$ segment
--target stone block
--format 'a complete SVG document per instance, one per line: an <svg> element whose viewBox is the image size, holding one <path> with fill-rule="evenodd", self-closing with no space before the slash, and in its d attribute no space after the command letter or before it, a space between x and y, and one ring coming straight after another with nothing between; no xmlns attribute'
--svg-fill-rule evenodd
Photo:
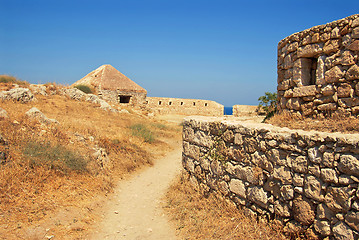
<svg viewBox="0 0 359 240"><path fill-rule="evenodd" d="M323 48L323 52L326 54L330 54L334 52L337 52L339 50L340 46L340 41L336 39L337 40L331 40L326 42Z"/></svg>
<svg viewBox="0 0 359 240"><path fill-rule="evenodd" d="M309 85L311 86L307 86L297 87L293 89L293 97L301 97L310 96L314 96L318 93L317 88L317 86L313 85Z"/></svg>
<svg viewBox="0 0 359 240"><path fill-rule="evenodd" d="M336 240L354 240L354 238L353 231L345 224L339 221L339 222L336 223L333 228L333 233Z"/></svg>
<svg viewBox="0 0 359 240"><path fill-rule="evenodd" d="M306 157L304 156L299 156L293 159L292 158L291 165L293 166L291 166L294 171L300 173L306 173L308 170L308 161Z"/></svg>
<svg viewBox="0 0 359 240"><path fill-rule="evenodd" d="M357 231L359 231L359 212L355 211L349 211L351 212L347 212L349 213L345 215L345 220L346 224L350 226L352 228Z"/></svg>
<svg viewBox="0 0 359 240"><path fill-rule="evenodd" d="M328 104L324 104L317 106L317 109L320 111L332 111L337 109L337 104L333 103L326 103Z"/></svg>
<svg viewBox="0 0 359 240"><path fill-rule="evenodd" d="M338 97L342 98L351 97L352 97L354 90L352 88L350 84L347 83L343 83L339 85L337 89L337 93Z"/></svg>
<svg viewBox="0 0 359 240"><path fill-rule="evenodd" d="M349 51L344 51L334 62L335 65L340 64L344 66L350 66L355 64L355 59L351 52Z"/></svg>
<svg viewBox="0 0 359 240"><path fill-rule="evenodd" d="M267 204L268 200L267 195L263 189L263 188L255 186L253 187L249 187L248 190L248 200L253 202L264 208L267 208Z"/></svg>
<svg viewBox="0 0 359 240"><path fill-rule="evenodd" d="M300 110L300 105L301 107L300 100L297 98L290 98L287 102L286 107L289 109Z"/></svg>
<svg viewBox="0 0 359 240"><path fill-rule="evenodd" d="M345 212L349 210L351 205L350 193L350 189L347 187L328 187L327 192L325 196L325 202L329 209L335 212L340 212L344 211Z"/></svg>
<svg viewBox="0 0 359 240"><path fill-rule="evenodd" d="M359 160L355 157L352 155L342 155L340 158L340 160L338 166L339 171L349 175L353 175L359 177Z"/></svg>
<svg viewBox="0 0 359 240"><path fill-rule="evenodd" d="M321 89L321 94L325 96L331 96L335 93L335 89L334 89L333 85L329 84L327 85Z"/></svg>
<svg viewBox="0 0 359 240"><path fill-rule="evenodd" d="M293 52L297 50L298 46L298 42L294 42L292 43L287 47L287 51L289 52Z"/></svg>
<svg viewBox="0 0 359 240"><path fill-rule="evenodd" d="M325 204L321 203L322 204L318 204L316 211L317 209L317 218L322 219L332 220L335 216L335 212L334 212L328 208Z"/></svg>
<svg viewBox="0 0 359 240"><path fill-rule="evenodd" d="M341 107L350 108L354 107L355 106L359 106L359 98L357 97L353 97L351 98L342 98L338 100L338 102Z"/></svg>
<svg viewBox="0 0 359 240"><path fill-rule="evenodd" d="M299 58L309 58L317 56L323 51L319 44L310 44L312 45L307 45L303 47L298 48L297 54Z"/></svg>
<svg viewBox="0 0 359 240"><path fill-rule="evenodd" d="M282 182L284 184L291 184L292 182L292 174L289 168L282 166L274 166L273 173L273 178L278 180Z"/></svg>
<svg viewBox="0 0 359 240"><path fill-rule="evenodd" d="M351 25L352 28L359 26L359 18L355 18L357 19L354 19Z"/></svg>
<svg viewBox="0 0 359 240"><path fill-rule="evenodd" d="M349 46L346 47L350 50L355 51L359 51L359 40L357 40L353 41Z"/></svg>
<svg viewBox="0 0 359 240"><path fill-rule="evenodd" d="M243 181L236 179L231 179L229 186L230 191L234 193L242 198L246 199L246 189L244 184Z"/></svg>
<svg viewBox="0 0 359 240"><path fill-rule="evenodd" d="M280 193L283 200L288 201L293 199L294 197L294 189L292 185L283 185L280 189Z"/></svg>
<svg viewBox="0 0 359 240"><path fill-rule="evenodd" d="M308 174L305 178L304 185L304 192L306 197L314 199L318 201L323 201L324 197L322 194L322 188L323 184L321 180L316 178L316 177L309 175Z"/></svg>
<svg viewBox="0 0 359 240"><path fill-rule="evenodd" d="M352 80L359 79L359 66L357 65L352 65L354 66L350 67L345 75L345 78L348 80Z"/></svg>
<svg viewBox="0 0 359 240"><path fill-rule="evenodd" d="M359 27L357 27L353 29L352 32L352 38L357 38L355 39L359 38Z"/></svg>
<svg viewBox="0 0 359 240"><path fill-rule="evenodd" d="M330 168L324 168L322 169L321 170L321 178L326 182L333 183L337 184L338 183L338 179L337 174L335 170Z"/></svg>
<svg viewBox="0 0 359 240"><path fill-rule="evenodd" d="M276 202L275 200L274 207L274 213L279 216L288 218L289 217L291 216L291 212L289 207L288 205L277 200Z"/></svg>
<svg viewBox="0 0 359 240"><path fill-rule="evenodd" d="M341 69L337 66L336 66L325 72L325 82L328 83L335 83L339 81L344 75L344 74Z"/></svg>
<svg viewBox="0 0 359 240"><path fill-rule="evenodd" d="M330 223L328 221L322 220L315 220L314 223L314 229L322 236L327 236L331 235L331 230Z"/></svg>
<svg viewBox="0 0 359 240"><path fill-rule="evenodd" d="M315 216L315 208L312 202L308 199L299 195L299 196L294 199L293 202L293 215L295 220L296 220L305 226L310 225L314 222Z"/></svg>

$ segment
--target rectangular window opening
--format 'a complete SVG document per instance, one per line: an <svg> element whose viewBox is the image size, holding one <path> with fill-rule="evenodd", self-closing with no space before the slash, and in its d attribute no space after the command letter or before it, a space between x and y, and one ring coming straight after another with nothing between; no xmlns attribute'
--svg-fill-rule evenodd
<svg viewBox="0 0 359 240"><path fill-rule="evenodd" d="M131 96L125 96L119 95L119 102L122 103L129 103L130 102Z"/></svg>
<svg viewBox="0 0 359 240"><path fill-rule="evenodd" d="M197 105L195 104L197 103L193 102L193 106Z"/></svg>
<svg viewBox="0 0 359 240"><path fill-rule="evenodd" d="M163 102L159 101L159 105L161 105L161 103Z"/></svg>
<svg viewBox="0 0 359 240"><path fill-rule="evenodd" d="M182 101L180 105L183 105L184 103Z"/></svg>
<svg viewBox="0 0 359 240"><path fill-rule="evenodd" d="M303 58L301 69L301 81L303 86L316 85L316 77L317 65L318 59L316 58L305 58L304 60Z"/></svg>
<svg viewBox="0 0 359 240"><path fill-rule="evenodd" d="M169 105L172 105L172 102L169 102Z"/></svg>
<svg viewBox="0 0 359 240"><path fill-rule="evenodd" d="M206 107L209 105L206 103L203 105Z"/></svg>

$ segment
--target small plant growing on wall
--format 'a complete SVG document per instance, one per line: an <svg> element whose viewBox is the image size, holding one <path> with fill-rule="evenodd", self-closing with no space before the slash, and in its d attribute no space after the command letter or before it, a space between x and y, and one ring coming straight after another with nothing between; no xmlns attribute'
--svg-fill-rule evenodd
<svg viewBox="0 0 359 240"><path fill-rule="evenodd" d="M259 103L257 111L259 112L264 111L264 112L266 116L263 121L264 122L268 119L272 117L276 113L277 107L277 93L275 92L273 93L269 92L265 92L265 95L258 98Z"/></svg>
<svg viewBox="0 0 359 240"><path fill-rule="evenodd" d="M87 94L92 93L93 93L93 92L90 87L89 87L85 85L76 85L75 88L76 88Z"/></svg>

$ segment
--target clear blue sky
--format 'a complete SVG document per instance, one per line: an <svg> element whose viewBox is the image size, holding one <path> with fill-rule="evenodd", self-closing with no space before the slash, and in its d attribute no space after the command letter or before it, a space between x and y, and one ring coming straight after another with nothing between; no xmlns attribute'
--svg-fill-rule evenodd
<svg viewBox="0 0 359 240"><path fill-rule="evenodd" d="M257 98L267 91L276 91L276 71L277 45L280 40L293 33L318 25L333 21L359 12L358 1L305 0L301 1L289 0L285 1L183 0L119 0L115 1L105 0L0 0L1 19L0 24L0 74L9 74L32 83L56 82L63 84L71 84L103 64L110 64L148 91L148 96L194 98L214 100L226 106L237 104L258 104Z"/></svg>

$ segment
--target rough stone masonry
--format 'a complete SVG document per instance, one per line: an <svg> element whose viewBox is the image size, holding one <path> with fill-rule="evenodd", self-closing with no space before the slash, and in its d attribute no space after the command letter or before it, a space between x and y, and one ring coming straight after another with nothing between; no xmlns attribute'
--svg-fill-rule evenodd
<svg viewBox="0 0 359 240"><path fill-rule="evenodd" d="M295 33L280 41L278 45L278 109L281 111L288 111L306 116L324 115L328 113L337 112L348 115L359 115L359 69L358 62L359 40L359 13L324 25L316 26L301 32Z"/></svg>
<svg viewBox="0 0 359 240"><path fill-rule="evenodd" d="M322 238L337 239L359 239L359 134L324 133L311 131L293 130L286 128L281 128L266 124L251 123L212 117L192 117L184 119L183 132L183 166L190 176L190 180L198 190L205 194L209 192L217 192L230 200L238 206L243 207L248 214L269 219L277 218L283 223L285 231L292 232L311 231Z"/></svg>

